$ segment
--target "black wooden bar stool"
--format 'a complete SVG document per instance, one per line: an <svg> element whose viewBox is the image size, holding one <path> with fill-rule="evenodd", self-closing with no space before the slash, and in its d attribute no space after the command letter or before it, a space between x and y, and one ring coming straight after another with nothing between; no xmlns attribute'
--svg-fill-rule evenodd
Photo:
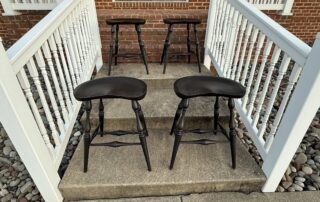
<svg viewBox="0 0 320 202"><path fill-rule="evenodd" d="M108 75L110 75L111 74L112 58L115 57L115 65L117 65L117 57L122 57L141 56L145 65L147 74L149 74L147 59L146 52L144 46L144 44L141 37L141 30L140 25L142 25L146 23L147 22L143 19L136 19L121 18L117 19L107 19L106 22L109 25L111 25L111 37L110 41L109 58L109 66ZM119 25L134 25L137 33L139 46L140 48L140 53L119 53L118 43L119 41L118 34L119 36ZM114 34L116 31L116 37L114 40ZM113 54L113 48L115 48L115 52Z"/></svg>
<svg viewBox="0 0 320 202"><path fill-rule="evenodd" d="M142 81L134 78L124 77L107 77L109 78L104 78L88 81L78 86L74 91L74 95L77 100L86 102L86 120L84 140L84 172L87 172L89 152L89 146L103 146L116 147L136 145L141 145L149 171L151 171L149 156L146 139L148 133L143 113L140 104L137 102L145 97L147 90L146 84ZM115 131L104 131L104 110L103 99L110 99L117 98L131 100L132 106L136 116L137 131L125 131L121 130ZM98 135L111 135L120 136L127 135L130 134L139 134L140 143L136 143L120 142L116 141L103 143L92 143L93 139ZM91 100L100 99L99 108L99 123L97 127L93 132L90 136L91 127L90 122L90 112L92 107Z"/></svg>
<svg viewBox="0 0 320 202"><path fill-rule="evenodd" d="M189 76L177 80L174 85L175 94L182 99L179 105L175 115L170 135L175 134L175 138L172 156L170 165L170 169L172 169L175 161L176 156L180 143L195 144L207 145L219 143L220 141L211 140L207 139L203 139L192 141L181 141L183 133L194 133L201 134L222 132L226 136L230 143L232 162L232 168L235 169L236 167L235 135L234 116L234 98L242 98L245 94L245 88L240 84L232 80L224 78L209 76ZM201 96L215 96L216 98L214 109L214 124L213 129L201 129L183 130L185 114L189 104L189 98L200 97ZM228 106L230 111L229 128L229 136L225 129L220 125L218 121L219 115L219 97L224 97L228 98Z"/></svg>
<svg viewBox="0 0 320 202"><path fill-rule="evenodd" d="M201 23L201 19L181 19L165 18L167 19L163 19L163 23L168 24L168 30L161 58L161 64L164 63L163 75L164 73L165 75L169 55L183 55L188 56L188 61L190 64L190 58L192 54L196 55L199 71L200 73L201 71L200 59L199 42L197 34L197 30L196 26ZM173 31L173 25L176 24L186 24L187 26L187 52L182 52L173 53L175 52L169 53L169 48L171 43L171 39ZM194 40L193 42L190 38L190 25L193 25L194 35ZM195 52L191 51L191 46L193 43L196 47L196 51Z"/></svg>

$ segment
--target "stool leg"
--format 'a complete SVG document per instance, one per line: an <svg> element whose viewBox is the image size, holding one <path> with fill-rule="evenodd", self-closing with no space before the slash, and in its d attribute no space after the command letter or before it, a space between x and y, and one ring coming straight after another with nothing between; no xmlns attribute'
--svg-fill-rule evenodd
<svg viewBox="0 0 320 202"><path fill-rule="evenodd" d="M183 100L180 101L182 102L180 102L176 111L176 112L173 123L170 134L171 136L176 128L177 122L179 118L181 115L182 110L183 106Z"/></svg>
<svg viewBox="0 0 320 202"><path fill-rule="evenodd" d="M182 136L182 130L184 126L184 119L186 111L188 107L189 103L188 99L184 99L183 102L183 106L181 115L178 121L177 128L177 130L175 132L175 139L174 144L173 151L171 159L171 161L169 169L172 169L174 165L175 160L178 150Z"/></svg>
<svg viewBox="0 0 320 202"><path fill-rule="evenodd" d="M138 37L138 41L141 53L142 58L146 69L147 74L149 74L149 72L147 60L146 51L144 45L144 44L141 37L141 30L140 25L137 25L135 26Z"/></svg>
<svg viewBox="0 0 320 202"><path fill-rule="evenodd" d="M134 111L136 116L137 128L137 129L139 133L139 137L142 148L144 154L148 169L148 171L151 171L151 167L149 155L147 145L145 133L143 123L142 123L139 115L141 110L141 108L137 100L132 100L132 107Z"/></svg>
<svg viewBox="0 0 320 202"><path fill-rule="evenodd" d="M109 64L108 74L110 77L111 73L111 69L112 63L113 53L114 39L115 25L112 25L111 30L110 46L109 51L109 60L108 62Z"/></svg>
<svg viewBox="0 0 320 202"><path fill-rule="evenodd" d="M142 123L144 130L146 136L149 136L145 120L143 112L139 103L137 102L139 109L139 117Z"/></svg>
<svg viewBox="0 0 320 202"><path fill-rule="evenodd" d="M85 104L84 106L83 102L81 106L76 120L78 120L76 121L80 123L82 117L85 111Z"/></svg>
<svg viewBox="0 0 320 202"><path fill-rule="evenodd" d="M90 129L91 131L90 117L91 107L92 109L91 101L88 101L86 104L86 123L85 127L84 142L84 172L87 172L88 168L89 148L90 144Z"/></svg>
<svg viewBox="0 0 320 202"><path fill-rule="evenodd" d="M119 33L119 26L117 23L116 28L116 32L115 47L115 65L117 65L117 61L118 57L117 56L119 47L118 49L118 47L119 37L118 39L119 35L118 37Z"/></svg>
<svg viewBox="0 0 320 202"><path fill-rule="evenodd" d="M220 109L219 104L219 98L217 95L214 107L214 130L215 130L214 134L217 134L218 125L219 113L219 107Z"/></svg>
<svg viewBox="0 0 320 202"><path fill-rule="evenodd" d="M191 50L191 46L190 33L190 25L188 22L187 27L187 49L189 54L190 54ZM191 56L192 55L188 55L188 63L190 63Z"/></svg>
<svg viewBox="0 0 320 202"><path fill-rule="evenodd" d="M161 58L160 64L162 64L164 59L164 57L166 50L167 46L166 45L169 41L170 27L172 26L171 23L168 27L168 30L165 41L162 53Z"/></svg>
<svg viewBox="0 0 320 202"><path fill-rule="evenodd" d="M163 74L165 74L166 70L166 68L168 60L169 50L171 38L173 31L173 25L170 24L168 28L168 34L167 38L165 42L164 55L164 60L163 58L164 65Z"/></svg>
<svg viewBox="0 0 320 202"><path fill-rule="evenodd" d="M101 137L103 136L104 124L104 108L103 101L104 100L100 99L99 108L99 124L100 128L99 126L100 131L100 135Z"/></svg>
<svg viewBox="0 0 320 202"><path fill-rule="evenodd" d="M199 42L197 34L196 24L194 24L194 35L196 43L196 54L197 60L199 71L200 73L201 71L200 56L199 46Z"/></svg>
<svg viewBox="0 0 320 202"><path fill-rule="evenodd" d="M236 147L235 143L236 139L235 134L234 117L234 102L232 98L229 98L228 105L230 113L229 126L229 131L230 145L232 161L232 168L235 169L236 167Z"/></svg>

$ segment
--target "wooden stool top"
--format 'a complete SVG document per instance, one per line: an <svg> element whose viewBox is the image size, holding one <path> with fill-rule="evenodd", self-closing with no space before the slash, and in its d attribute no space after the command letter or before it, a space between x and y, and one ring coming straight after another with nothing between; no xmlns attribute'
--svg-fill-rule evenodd
<svg viewBox="0 0 320 202"><path fill-rule="evenodd" d="M180 98L185 99L202 96L219 96L233 98L240 98L244 96L246 91L245 87L241 85L241 84L229 79L219 77L207 76L189 76L177 80L174 84L174 88L175 92Z"/></svg>
<svg viewBox="0 0 320 202"><path fill-rule="evenodd" d="M145 19L133 18L118 18L116 19L107 19L106 22L108 25L125 24L129 24L127 25L131 24L138 25L147 23Z"/></svg>
<svg viewBox="0 0 320 202"><path fill-rule="evenodd" d="M147 87L145 83L141 80L129 77L110 77L104 78L96 79L82 83L74 90L74 95L77 100L82 101L86 101L95 99L106 98L119 98L131 100L140 100L144 98L147 92Z"/></svg>
<svg viewBox="0 0 320 202"><path fill-rule="evenodd" d="M163 22L166 24L200 24L201 22L201 20L200 19L184 18L166 18L162 20L164 21Z"/></svg>

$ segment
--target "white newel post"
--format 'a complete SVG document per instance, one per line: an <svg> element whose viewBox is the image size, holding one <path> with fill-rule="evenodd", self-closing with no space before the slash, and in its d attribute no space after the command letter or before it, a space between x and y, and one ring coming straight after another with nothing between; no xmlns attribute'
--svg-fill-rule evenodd
<svg viewBox="0 0 320 202"><path fill-rule="evenodd" d="M319 92L320 80L320 64L319 60L320 50L320 33L318 33L317 38L310 54L302 71L301 76L297 84L295 91L293 92L291 100L288 105L279 127L272 145L265 161L262 167L268 178L262 190L264 192L274 192L276 189L283 175L295 153L318 109L320 105L320 96Z"/></svg>
<svg viewBox="0 0 320 202"><path fill-rule="evenodd" d="M2 44L0 39L0 59L1 63L0 68L0 121L7 132L14 146L31 176L45 200L46 201L55 202L59 202L63 200L61 193L58 189L58 185L60 178L52 162L53 162L49 152L42 138L41 134L21 88Z"/></svg>
<svg viewBox="0 0 320 202"><path fill-rule="evenodd" d="M95 29L94 30L95 36L96 38L97 48L98 54L97 52L98 57L97 55L96 68L98 72L102 67L103 65L102 52L101 50L102 46L100 34L98 19L96 7L95 2L94 0L90 0L91 6L91 11L90 15L93 15L93 21L94 19L93 25Z"/></svg>
<svg viewBox="0 0 320 202"><path fill-rule="evenodd" d="M294 2L294 0L286 0L284 4L284 6L283 10L279 12L280 15L287 16L293 15L292 10Z"/></svg>
<svg viewBox="0 0 320 202"><path fill-rule="evenodd" d="M218 0L210 0L209 8L208 12L207 25L206 30L206 34L204 46L205 50L204 61L205 68L206 66L210 71L211 61L209 54L209 49L212 39L213 32L214 26L213 28L215 18L216 8L216 1Z"/></svg>
<svg viewBox="0 0 320 202"><path fill-rule="evenodd" d="M21 13L16 11L12 8L12 4L10 0L0 0L4 11L5 12L1 14L4 16L8 16L21 15Z"/></svg>

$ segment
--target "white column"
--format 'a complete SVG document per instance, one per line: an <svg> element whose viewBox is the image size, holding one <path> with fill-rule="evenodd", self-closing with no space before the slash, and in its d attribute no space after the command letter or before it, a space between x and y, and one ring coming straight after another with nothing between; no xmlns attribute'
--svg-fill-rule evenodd
<svg viewBox="0 0 320 202"><path fill-rule="evenodd" d="M284 4L284 6L283 10L279 12L279 14L285 16L289 16L293 15L292 10L294 2L294 0L286 0Z"/></svg>
<svg viewBox="0 0 320 202"><path fill-rule="evenodd" d="M213 31L214 27L214 22L216 10L216 3L214 3L218 0L210 0L209 8L208 12L207 25L206 31L205 44L204 43L205 49L204 64L206 68L208 68L210 71L211 61L209 54L209 49L212 39Z"/></svg>
<svg viewBox="0 0 320 202"><path fill-rule="evenodd" d="M320 85L320 62L319 58L320 52L320 33L318 33L317 38L305 65L302 70L301 76L293 93L278 129L274 139L262 168L267 176L267 181L262 190L264 192L271 192L275 191L280 181L304 136L320 105L319 87Z"/></svg>
<svg viewBox="0 0 320 202"><path fill-rule="evenodd" d="M12 8L12 4L10 0L0 0L4 11L5 12L1 14L4 16L10 16L21 15L21 13L16 11Z"/></svg>
<svg viewBox="0 0 320 202"><path fill-rule="evenodd" d="M2 46L0 37L0 59L1 63L0 68L0 112L0 120L8 134L15 148L20 156L37 187L46 201L59 202L63 200L61 193L58 189L58 185L60 178L52 163L50 155L43 140L34 117L33 116L26 99L20 86L3 46Z"/></svg>

